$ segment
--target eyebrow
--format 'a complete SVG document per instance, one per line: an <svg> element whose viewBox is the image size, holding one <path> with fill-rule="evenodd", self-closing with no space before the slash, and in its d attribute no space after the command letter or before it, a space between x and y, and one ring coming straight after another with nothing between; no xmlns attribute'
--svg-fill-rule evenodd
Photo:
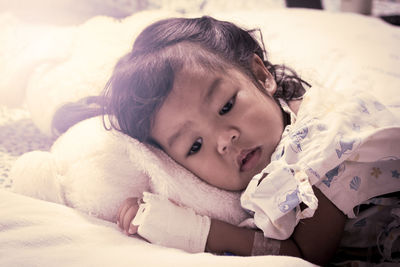
<svg viewBox="0 0 400 267"><path fill-rule="evenodd" d="M193 122L187 121L180 127L179 126L179 130L174 133L171 137L168 138L167 142L169 147L173 147L172 146L181 135L183 135L184 132L186 132L192 123Z"/></svg>
<svg viewBox="0 0 400 267"><path fill-rule="evenodd" d="M204 102L206 103L210 101L214 96L220 87L219 86L223 78L217 77L211 84L207 89L206 93L204 97ZM179 137L183 135L183 133L187 131L189 127L192 123L190 121L186 121L172 136L168 138L167 142L169 147L173 147L172 146L176 141Z"/></svg>

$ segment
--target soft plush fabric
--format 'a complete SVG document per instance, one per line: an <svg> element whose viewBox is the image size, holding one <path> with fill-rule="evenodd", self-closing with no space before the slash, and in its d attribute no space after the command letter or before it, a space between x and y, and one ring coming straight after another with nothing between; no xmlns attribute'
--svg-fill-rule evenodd
<svg viewBox="0 0 400 267"><path fill-rule="evenodd" d="M229 256L216 256L209 253L190 254L180 250L153 245L137 237L127 237L119 231L117 225L89 216L78 211L58 204L43 201L16 194L0 189L0 266L35 266L46 267L57 266L61 267L80 266L116 266L120 267L129 266L180 266L184 267L189 266L230 266L234 267L245 266L263 267L267 265L274 266L290 266L309 267L316 266L298 258L282 256L245 257Z"/></svg>
<svg viewBox="0 0 400 267"><path fill-rule="evenodd" d="M239 194L218 189L205 183L176 163L160 150L147 146L117 131L108 131L104 128L101 116L83 121L74 126L58 139L53 145L50 152L44 151L35 151L25 154L16 161L10 174L13 181L13 191L33 197L67 205L88 213L110 221L114 221L119 206L126 197L141 197L144 191L149 191L163 195L182 205L193 208L197 213L226 221L237 225L248 216L240 207Z"/></svg>
<svg viewBox="0 0 400 267"><path fill-rule="evenodd" d="M208 254L190 255L182 252L172 253L170 249L157 247L158 252L152 255L152 246L144 242L124 243L109 235L121 235L114 225L101 221L98 232L87 231L87 235L75 242L69 242L82 234L79 228L88 218L77 210L112 221L120 202L127 196L139 196L145 189L170 197L178 202L193 208L198 212L235 223L242 220L246 215L238 206L238 193L225 192L209 186L176 164L162 152L142 145L118 133L105 131L99 118L92 118L76 125L57 140L50 151L34 151L23 156L13 165L12 179L7 180L8 187L20 193L75 207L73 211L63 206L1 192L1 208L0 223L3 228L0 239L1 255L11 255L7 258L1 257L1 265L17 265L23 261L28 262L37 256L38 248L46 248L39 253L44 256L37 260L39 266L54 265L55 259L58 263L88 265L113 261L122 266L134 263L133 256L128 256L129 263L115 260L135 250L136 263L154 263L159 256L162 265L167 266L177 262L183 266L209 262L218 263L233 262L226 265L245 264L253 265L269 263L266 257L258 258L212 257ZM64 103L77 100L88 95L97 94L102 90L112 71L113 66L120 56L129 50L136 35L150 22L178 14L174 13L145 11L119 21L111 18L96 17L79 26L60 27L27 25L8 15L0 15L0 73L0 103L9 106L26 107L34 124L44 133L51 137L51 121L56 109ZM400 30L377 19L358 15L300 10L263 10L247 12L207 13L221 19L232 21L247 28L261 28L269 58L274 63L285 63L292 67L305 79L313 84L319 83L330 90L346 90L348 85L366 88L378 97L398 95L400 67ZM81 250L87 245L85 237L105 248L92 251L93 245ZM288 262L283 259L279 264L290 266L304 263L298 259ZM57 230L62 232L63 238L57 238ZM30 228L32 219L38 228ZM78 260L79 251L86 256ZM52 231L44 231L52 224ZM184 16L197 16L200 14L188 14ZM35 215L44 216L36 220Z"/></svg>
<svg viewBox="0 0 400 267"><path fill-rule="evenodd" d="M117 20L106 17L96 17L79 26L60 27L27 25L7 14L0 14L0 51L8 51L0 54L0 70L4 77L0 81L0 104L19 106L26 103L35 124L47 135L52 135L50 127L55 110L64 103L77 100L85 96L101 92L107 81L118 58L128 51L131 47L136 35L149 23L162 18L181 15L176 13L161 11L145 11L133 15L123 20ZM324 87L332 89L356 82L379 92L380 88L385 88L385 92L396 94L398 78L399 56L398 58L399 29L378 19L354 14L342 13L334 13L296 9L290 10L277 9L247 12L208 13L220 19L232 21L246 28L261 28L270 61L277 64L283 63L293 68L308 81L321 83ZM197 16L202 14L189 14L185 16Z"/></svg>
<svg viewBox="0 0 400 267"><path fill-rule="evenodd" d="M247 28L261 27L270 60L275 63L285 63L297 70L307 80L314 84L323 84L325 88L343 90L349 83L354 88L360 87L367 88L378 96L383 87L386 95L395 95L398 87L399 61L397 46L399 29L390 26L379 20L356 15L299 10L273 10L266 12L235 12L215 14L217 18L228 20ZM43 183L29 183L30 178L24 182L19 173L28 173L32 176L39 177L67 176L72 178L64 178L56 180L56 184L63 180L62 192L48 190L59 203L64 198L64 203L101 216L111 219L116 208L115 204L128 195L137 195L144 187L139 185L133 194L132 188L139 184L144 185L144 174L152 178L153 183L152 190L170 196L185 205L192 206L202 214L208 209L214 210L212 195L219 195L213 188L200 181L160 152L150 153L139 144L121 135L110 134L102 129L102 122L82 122L69 131L54 144L50 156L44 152L40 155L54 163L43 163L47 160L35 160L41 162L43 172L45 167L52 171L51 175L32 175L36 169L29 162L37 156L27 155L20 159L15 166L15 184L33 192L47 189L38 186ZM43 48L39 61L22 57L19 65L18 60L9 62L17 69L37 63L27 74L27 87L11 82L3 84L23 95L34 122L45 133L51 136L51 121L56 108L64 103L101 92L112 71L113 65L131 46L135 36L150 22L176 14L165 12L153 12L145 11L120 21L104 17L95 18L78 27L36 29L53 42L46 42L47 47L41 47L40 40L28 45L29 50L37 46ZM95 190L114 192L102 201L97 200L96 195L100 192L85 194L79 190L92 181L100 173L102 183L98 185ZM196 190L184 190L178 177L190 181ZM236 201L237 194L223 192L229 196L230 205ZM123 180L133 184L130 187L115 181ZM169 182L161 183L166 177L175 177ZM80 195L93 199L86 202L81 199ZM108 186L109 181L115 182L119 186ZM112 206L114 211L107 214L106 210ZM131 177L140 178L140 182L132 181ZM20 34L25 28L16 26ZM46 199L46 192L37 193ZM162 157L157 164L152 159ZM270 21L281 21L271 26ZM130 144L132 150L126 149L126 144ZM214 217L221 213L211 211ZM123 193L117 194L120 186ZM240 220L245 216L240 211ZM380 39L376 41L378 31ZM226 203L224 200L215 203ZM95 202L98 208L93 209ZM230 221L233 216L227 215ZM211 208L203 208L211 204ZM4 68L10 67L5 63Z"/></svg>
<svg viewBox="0 0 400 267"><path fill-rule="evenodd" d="M19 108L11 108L4 106L0 106L0 188L9 189L12 187L12 181L10 177L10 171L16 159L26 152L34 150L47 150L51 147L53 140L39 131L32 121L29 113L27 110Z"/></svg>

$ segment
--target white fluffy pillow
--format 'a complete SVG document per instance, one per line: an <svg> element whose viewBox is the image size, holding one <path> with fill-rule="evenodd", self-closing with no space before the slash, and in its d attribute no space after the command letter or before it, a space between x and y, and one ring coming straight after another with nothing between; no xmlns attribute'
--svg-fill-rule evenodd
<svg viewBox="0 0 400 267"><path fill-rule="evenodd" d="M42 151L36 151L25 154L17 160L12 169L11 174L13 181L12 191L33 197L64 204L109 221L114 221L118 208L124 199L128 197L140 197L145 190L165 196L182 205L193 208L197 213L220 219L229 223L238 224L248 217L241 207L239 201L240 193L221 190L207 184L176 163L163 152L157 149L143 144L119 132L105 130L101 117L95 117L79 123L72 127L55 142L50 152Z"/></svg>
<svg viewBox="0 0 400 267"><path fill-rule="evenodd" d="M377 95L395 96L398 92L400 65L400 30L374 18L359 15L300 10L283 10L259 11L213 14L218 18L235 22L248 28L261 28L272 63L285 63L294 68L308 81L321 83L325 88L346 90L348 84L356 83L369 89ZM104 17L97 17L78 27L52 30L50 35L44 35L55 42L45 42L48 46L41 56L25 63L22 57L19 61L9 61L15 70L22 66L32 66L26 72L26 101L34 122L44 133L51 134L50 125L52 117L57 107L66 102L76 100L88 95L96 94L102 90L118 58L129 50L136 35L150 22L176 14L161 12L142 12L120 21ZM117 141L127 145L122 155L128 156L123 165L134 173L141 173L152 178L152 190L168 196L183 204L194 207L201 213L214 212L213 216L218 216L220 210L214 209L213 203L228 199L228 205L237 203L237 197L218 190L205 184L171 160L160 151L151 152L148 148L121 136ZM91 141L90 134L98 125L89 131L89 137L79 137L84 131L76 129L76 134L68 133L75 138L59 140L53 148L52 153L59 155L55 162L70 159L66 167L72 173L88 171L99 163L92 159L85 170L84 166L71 168L80 156L87 155L81 152L81 147ZM100 205L95 209L93 202L97 199L91 199L85 202L79 198L83 195L80 177L76 175L69 180L78 186L67 185L71 197L76 196L76 203L84 203L81 208L96 213L102 213ZM120 181L110 164L101 169L102 175L115 176L117 180L100 180L106 184L110 181ZM99 146L104 155L113 150L118 157L121 146ZM239 212L226 218L238 218L244 215ZM67 154L73 143L76 154ZM41 40L36 40L28 47L33 49ZM117 200L109 200L110 206L116 206ZM88 162L91 158L84 156L82 162ZM76 125L75 129L83 128L83 123ZM119 186L115 186L113 191L117 194ZM96 192L93 192L87 196L96 197ZM23 86L19 84L19 92L23 92ZM85 178L92 177L88 174L81 173ZM102 161L113 160L103 156ZM129 188L137 189L133 184ZM3 86L12 85L6 82ZM14 75L16 83L18 76ZM137 187L141 190L147 187ZM120 194L120 198L126 195Z"/></svg>
<svg viewBox="0 0 400 267"><path fill-rule="evenodd" d="M65 102L77 100L85 96L101 92L110 76L115 63L124 54L129 51L137 34L150 23L159 19L179 15L169 11L143 11L121 20L105 17L96 17L79 26L73 27L55 27L26 25L7 15L0 15L0 67L3 77L0 81L0 102L19 104L25 99L35 124L45 133L51 136L50 125L52 117L56 109ZM324 87L333 89L343 87L350 83L361 82L370 86L372 90L380 93L382 87L394 94L397 90L400 73L400 54L398 48L400 44L400 29L390 25L376 18L353 14L300 9L274 9L268 10L219 13L211 14L218 18L234 22L246 28L261 28L270 60L277 65L283 63L292 67L308 81L321 83ZM198 16L202 14L188 14L185 16Z"/></svg>

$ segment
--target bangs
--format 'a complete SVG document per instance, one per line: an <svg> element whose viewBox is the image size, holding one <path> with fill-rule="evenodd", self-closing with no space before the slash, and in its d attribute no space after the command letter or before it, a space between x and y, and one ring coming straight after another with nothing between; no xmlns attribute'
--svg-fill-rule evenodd
<svg viewBox="0 0 400 267"><path fill-rule="evenodd" d="M227 68L232 68L232 63L230 65L219 57L196 44L186 42L182 42L175 45L160 50L145 54L141 53L130 53L120 60L115 69L111 79L104 93L105 98L111 103L107 106L107 113L112 128L119 130L142 142L153 142L150 135L152 123L155 115L173 88L175 76L185 67L202 70L208 72L226 72Z"/></svg>

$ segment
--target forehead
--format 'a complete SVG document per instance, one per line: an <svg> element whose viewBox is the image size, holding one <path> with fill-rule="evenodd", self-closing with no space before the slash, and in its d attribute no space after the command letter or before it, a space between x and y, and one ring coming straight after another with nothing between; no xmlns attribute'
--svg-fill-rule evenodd
<svg viewBox="0 0 400 267"><path fill-rule="evenodd" d="M179 112L184 110L187 112L194 110L195 108L203 98L209 88L216 79L220 79L223 77L219 73L212 71L207 73L203 68L195 68L185 67L177 73L175 75L173 87L169 94L156 114L154 122L153 128L157 127L158 122L163 121L167 119L175 121L182 117L186 117L187 113L185 113Z"/></svg>
<svg viewBox="0 0 400 267"><path fill-rule="evenodd" d="M154 117L151 132L152 137L158 142L166 136L177 130L177 128L181 128L190 124L190 120L198 119L205 112L208 107L208 100L212 100L212 93L218 91L223 94L218 88L223 84L238 84L239 80L244 78L244 75L233 69L221 71L208 71L204 68L195 68L190 64L181 69L175 76L172 90L167 97Z"/></svg>
<svg viewBox="0 0 400 267"><path fill-rule="evenodd" d="M196 103L201 103L205 100L211 100L210 96L221 87L226 87L232 85L237 85L244 81L248 82L249 79L241 72L235 68L231 68L222 70L212 70L201 67L188 64L175 74L173 87L161 107L169 106L174 109L179 110L184 107L190 107L191 104ZM217 91L223 91L222 89Z"/></svg>

